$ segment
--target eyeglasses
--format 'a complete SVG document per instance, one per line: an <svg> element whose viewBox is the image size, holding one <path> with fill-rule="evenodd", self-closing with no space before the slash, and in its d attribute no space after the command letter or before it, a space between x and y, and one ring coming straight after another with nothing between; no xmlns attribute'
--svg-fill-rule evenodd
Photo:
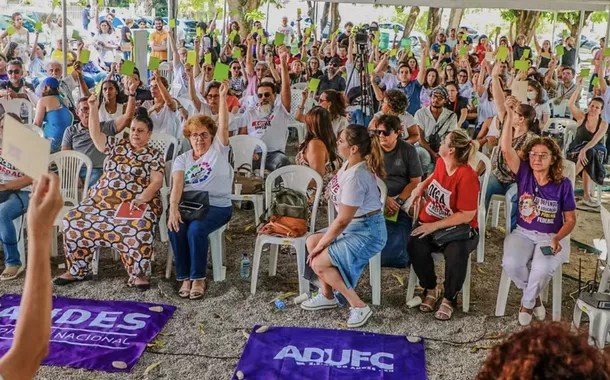
<svg viewBox="0 0 610 380"><path fill-rule="evenodd" d="M208 132L205 132L201 133L192 133L190 136L191 139L196 140L200 139L204 140L211 136L210 135Z"/></svg>
<svg viewBox="0 0 610 380"><path fill-rule="evenodd" d="M9 75L14 74L20 74L21 72L21 70L20 69L16 69L14 70L7 70L7 72Z"/></svg>
<svg viewBox="0 0 610 380"><path fill-rule="evenodd" d="M329 66L332 67L338 67L338 64L334 63L330 63Z"/></svg>
<svg viewBox="0 0 610 380"><path fill-rule="evenodd" d="M550 157L551 157L551 154L547 153L543 153L529 152L529 157L530 159L534 159L538 158L541 160L545 160Z"/></svg>
<svg viewBox="0 0 610 380"><path fill-rule="evenodd" d="M368 131L373 134L378 136L382 135L387 137L391 135L393 131L391 130L387 130L373 129Z"/></svg>
<svg viewBox="0 0 610 380"><path fill-rule="evenodd" d="M213 70L213 68L211 67L206 67L205 70L209 72Z"/></svg>
<svg viewBox="0 0 610 380"><path fill-rule="evenodd" d="M263 97L267 98L271 96L273 94L270 92L267 92L263 93L258 93L257 95L259 99L263 98Z"/></svg>
<svg viewBox="0 0 610 380"><path fill-rule="evenodd" d="M220 95L218 94L210 94L206 96L206 98L211 99L215 99L220 97Z"/></svg>

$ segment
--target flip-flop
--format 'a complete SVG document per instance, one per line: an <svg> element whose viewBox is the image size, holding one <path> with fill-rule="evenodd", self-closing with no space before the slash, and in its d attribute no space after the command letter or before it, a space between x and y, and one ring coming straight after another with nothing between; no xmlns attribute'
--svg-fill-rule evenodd
<svg viewBox="0 0 610 380"><path fill-rule="evenodd" d="M444 301L443 301L440 306L440 307L444 307L443 306L449 310L449 313L446 312L440 309L435 313L435 318L440 321L447 321L451 319L454 311L453 307L448 303ZM440 316L445 316L446 318L442 317Z"/></svg>
<svg viewBox="0 0 610 380"><path fill-rule="evenodd" d="M10 267L6 267L0 276L0 281L7 281L15 279L23 272L24 272L25 268L24 266L19 266L16 272L12 274L7 274L7 270L12 268L16 268L16 266L12 266Z"/></svg>

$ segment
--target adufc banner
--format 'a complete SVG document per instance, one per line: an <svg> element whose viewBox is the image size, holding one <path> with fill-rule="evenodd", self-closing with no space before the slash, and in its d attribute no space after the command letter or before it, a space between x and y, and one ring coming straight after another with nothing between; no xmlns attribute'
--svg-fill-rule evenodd
<svg viewBox="0 0 610 380"><path fill-rule="evenodd" d="M251 333L236 369L233 379L237 379L237 372L241 371L247 379L258 379L273 380L277 379L300 380L354 379L363 380L381 379L386 380L426 380L426 365L423 339L416 343L409 342L405 336L387 335L356 331L285 327L270 327L266 332L256 333L259 326L255 326Z"/></svg>
<svg viewBox="0 0 610 380"><path fill-rule="evenodd" d="M147 345L162 329L176 309L174 306L123 301L102 301L53 297L52 323L49 354L42 363L46 365L67 366L95 370L116 372L120 371L129 372L137 362ZM20 295L3 295L0 299L0 356L4 355L11 346L19 313Z"/></svg>

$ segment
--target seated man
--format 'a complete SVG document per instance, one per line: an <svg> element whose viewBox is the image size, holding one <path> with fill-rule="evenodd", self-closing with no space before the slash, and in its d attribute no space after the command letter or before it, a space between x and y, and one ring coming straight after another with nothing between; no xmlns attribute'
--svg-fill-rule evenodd
<svg viewBox="0 0 610 380"><path fill-rule="evenodd" d="M89 187L93 186L99 179L103 173L103 165L106 155L98 150L95 146L89 133L89 113L90 109L87 97L82 97L78 103L77 114L80 120L70 127L65 130L62 143L62 150L74 150L82 153L88 156L92 160L93 167L89 183ZM135 113L135 90L137 86L135 82L131 82L129 90L131 91L125 112L119 119L99 123L102 133L108 136L114 136L123 131L130 123ZM80 176L84 182L86 173L86 168L82 168Z"/></svg>
<svg viewBox="0 0 610 380"><path fill-rule="evenodd" d="M24 70L22 62L16 59L12 59L7 65L8 81L0 81L0 97L12 99L29 99L26 90L33 91L33 87L26 82L24 76Z"/></svg>
<svg viewBox="0 0 610 380"><path fill-rule="evenodd" d="M417 152L414 146L400 139L400 134L402 127L400 119L393 115L381 115L377 120L376 124L371 123L369 129L379 136L384 155L384 165L386 173L385 182L388 191L385 204L386 226L388 237L385 247L381 253L381 260L382 266L387 266L403 268L408 266L410 262L407 250L407 243L411 232L412 220L407 214L409 202L408 201L414 188L422 181L422 170Z"/></svg>
<svg viewBox="0 0 610 380"><path fill-rule="evenodd" d="M440 143L446 134L450 131L457 128L457 115L444 107L449 98L447 90L440 86L433 89L431 96L431 101L430 106L422 108L416 112L414 117L416 122L420 129L420 137L419 144L427 151L418 151L420 160L424 174L432 173L434 168L434 164L439 156L438 152L440 147Z"/></svg>
<svg viewBox="0 0 610 380"><path fill-rule="evenodd" d="M282 68L281 73L281 101L276 103L276 86L272 84L263 82L257 86L257 90L258 103L257 107L246 111L242 116L239 130L239 134L247 134L261 139L267 146L268 151L266 161L265 170L272 171L284 166L290 165L290 161L284 152L286 143L287 133L291 103L290 80L288 66L288 60L289 56L285 50L281 50L280 56Z"/></svg>

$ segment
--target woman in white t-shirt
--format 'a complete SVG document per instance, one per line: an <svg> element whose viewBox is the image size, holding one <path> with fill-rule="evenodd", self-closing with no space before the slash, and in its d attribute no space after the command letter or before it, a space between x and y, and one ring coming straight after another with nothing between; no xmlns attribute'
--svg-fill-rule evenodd
<svg viewBox="0 0 610 380"><path fill-rule="evenodd" d="M359 298L354 289L369 259L381 251L386 244L387 234L376 176L384 176L383 152L377 135L370 136L366 128L358 125L350 125L342 131L337 142L339 154L345 159L345 163L329 184L331 199L338 213L337 217L328 228L308 237L306 243L309 254L307 261L318 277L321 286L318 295L302 303L301 307L306 310L315 310L335 308L338 302L333 293L333 289L342 294L350 305L350 316L346 325L351 328L356 328L364 325L372 314L371 309Z"/></svg>
<svg viewBox="0 0 610 380"><path fill-rule="evenodd" d="M551 114L549 102L544 100L544 95L543 91L542 86L538 81L534 80L528 80L528 88L527 92L528 104L535 108L536 116L543 130L546 126Z"/></svg>
<svg viewBox="0 0 610 380"><path fill-rule="evenodd" d="M171 191L168 223L169 235L176 263L176 278L183 283L178 293L181 298L200 299L204 296L208 249L208 235L229 222L232 214L231 196L232 184L232 169L228 161L229 145L227 94L229 87L228 81L223 81L220 90L219 120L218 125L208 116L197 115L187 119L183 133L190 142L192 149L176 158L173 167L173 186ZM201 219L187 221L182 218L179 207L181 201L187 201L198 192L207 192L209 197L209 208Z"/></svg>
<svg viewBox="0 0 610 380"><path fill-rule="evenodd" d="M157 133L163 133L168 134L180 140L181 136L179 129L179 117L177 113L177 102L170 96L168 89L168 83L166 78L160 76L159 71L154 71L150 83L150 88L153 99L143 102L142 106L148 110L149 116L153 122L154 130Z"/></svg>
<svg viewBox="0 0 610 380"><path fill-rule="evenodd" d="M4 116L1 117L0 124L0 240L3 248L5 260L5 268L0 277L0 281L12 280L21 274L25 268L21 262L17 244L23 237L14 227L13 220L25 214L29 204L32 180L7 161L1 155L2 151L1 147L4 125ZM14 114L18 121L20 119Z"/></svg>
<svg viewBox="0 0 610 380"><path fill-rule="evenodd" d="M99 114L100 122L104 122L118 119L124 114L125 106L122 101L125 96L121 93L120 88L117 82L113 80L105 80L102 85L102 90L99 96L99 104L100 102Z"/></svg>
<svg viewBox="0 0 610 380"><path fill-rule="evenodd" d="M118 37L113 31L113 30L106 20L100 22L99 26L98 35L96 40L96 44L97 50L99 54L100 60L106 67L108 71L115 59L115 52L118 48Z"/></svg>

